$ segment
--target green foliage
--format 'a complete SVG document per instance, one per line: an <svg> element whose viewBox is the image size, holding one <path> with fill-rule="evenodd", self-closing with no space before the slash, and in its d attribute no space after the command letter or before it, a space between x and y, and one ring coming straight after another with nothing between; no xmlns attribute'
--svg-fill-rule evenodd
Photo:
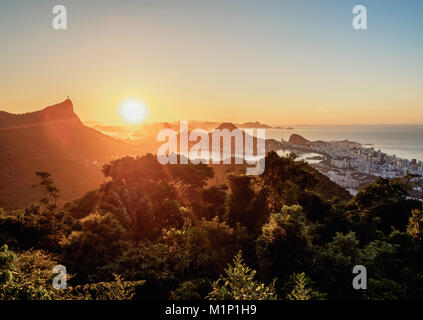
<svg viewBox="0 0 423 320"><path fill-rule="evenodd" d="M213 290L208 294L208 299L213 300L277 300L277 295L274 286L275 280L271 285L267 286L263 283L258 282L254 280L256 272L255 270L251 270L243 261L240 251L233 259L233 265L230 265L225 271L225 275L221 275L217 281L213 283Z"/></svg>
<svg viewBox="0 0 423 320"><path fill-rule="evenodd" d="M119 275L114 275L114 281L108 282L99 282L101 283L83 285L68 289L70 290L67 296L75 300L130 300L134 297L136 288L143 285L146 281L123 281Z"/></svg>
<svg viewBox="0 0 423 320"><path fill-rule="evenodd" d="M331 242L326 243L321 247L316 250L316 255L313 262L313 271L316 278L320 279L319 284L323 291L328 292L330 298L338 298L342 297L351 298L357 298L358 293L353 289L351 284L352 280L352 270L353 266L360 264L361 252L360 253L359 243L354 232L350 232L346 234L337 233Z"/></svg>
<svg viewBox="0 0 423 320"><path fill-rule="evenodd" d="M98 189L59 209L55 204L58 194L49 175L39 172L41 181L37 186L43 195L42 203L20 210L6 212L0 209L0 242L8 245L0 248L0 299L175 299L276 299L277 295L289 299L414 299L423 297L423 271L422 207L420 202L407 198L410 179L381 179L361 189L357 195L346 202L332 198L344 198L329 181L322 181L321 175L306 164L295 160L295 156L280 157L272 151L266 158L266 170L262 176L248 177L233 169L223 185L213 185L213 168L203 165L160 165L154 155L119 159L103 167L104 176L112 178ZM352 288L352 268L359 264L366 266L368 274L368 290L359 291ZM59 264L65 265L68 271L68 290L52 289L52 267ZM325 199L321 198L323 184L326 189ZM283 286L275 287L276 277ZM240 254L244 252L245 264Z"/></svg>
<svg viewBox="0 0 423 320"><path fill-rule="evenodd" d="M99 268L96 274L98 278L105 278L112 273L119 273L126 279L131 281L142 280L146 280L146 284L141 289L137 290L137 298L154 299L165 299L169 298L169 293L174 287L187 268L188 262L176 252L172 250L166 245L162 243L153 244L148 241L143 241L134 247L130 247L122 253L122 255L116 259L111 261L103 267Z"/></svg>
<svg viewBox="0 0 423 320"><path fill-rule="evenodd" d="M211 189L206 195L204 189L208 180L212 178L214 174L211 167L204 165L161 165L153 155L149 154L137 158L127 157L113 161L103 167L103 172L106 177L110 177L113 179L102 186L98 192L91 192L79 200L67 206L74 216L81 218L95 211L113 213L119 221L127 230L128 236L136 241L147 239L154 241L159 237L163 228L181 228L187 216L194 212L200 215L213 215L209 210L218 209L219 203L206 205L214 205L207 210L202 209L206 204L208 196L215 197L223 204L219 198L223 194L209 194L215 190ZM181 210L182 206L189 210Z"/></svg>
<svg viewBox="0 0 423 320"><path fill-rule="evenodd" d="M210 220L217 216L222 219L226 211L225 207L226 197L226 186L213 186L208 188L203 191L202 200L195 209L196 215L200 218L205 218L206 220Z"/></svg>
<svg viewBox="0 0 423 320"><path fill-rule="evenodd" d="M157 160L156 156L149 154L137 158L127 157L113 161L109 164L104 165L102 171L106 177L111 177L113 181L119 184L123 183L131 185L135 183L140 190L152 187L157 184L168 187L168 194L172 194L184 205L190 206L192 197L197 195L201 195L202 188L206 185L206 181L214 176L213 168L203 164L194 165L190 163L186 164L166 165L161 165ZM164 194L160 194L161 199Z"/></svg>
<svg viewBox="0 0 423 320"><path fill-rule="evenodd" d="M120 276L114 274L114 280L110 282L102 282L94 284L81 285L74 287L69 286L67 289L59 290L53 288L52 281L55 274L52 273L52 269L57 263L56 257L42 250L29 250L19 254L17 256L4 245L0 250L0 270L12 271L17 275L6 282L0 283L0 299L15 300L78 300L125 300L132 299L136 288L144 284L144 281L123 281Z"/></svg>
<svg viewBox="0 0 423 320"><path fill-rule="evenodd" d="M230 262L235 253L241 249L245 244L247 240L247 236L246 229L238 224L233 228L224 222L220 222L216 216L212 221L202 220L182 230L171 229L163 233L163 239L167 246L184 261L187 263L187 267L186 272L193 273L198 277L211 277L223 271L225 266ZM229 247L228 243L232 244Z"/></svg>
<svg viewBox="0 0 423 320"><path fill-rule="evenodd" d="M7 245L3 245L0 249L0 285L8 284L8 283L12 282L13 278L12 272L15 268L14 264L17 259L16 255L11 251L9 250Z"/></svg>
<svg viewBox="0 0 423 320"><path fill-rule="evenodd" d="M423 240L423 210L419 209L416 209L412 211L412 215L410 216L408 225L407 226L407 233L412 237L419 240Z"/></svg>
<svg viewBox="0 0 423 320"><path fill-rule="evenodd" d="M263 196L266 195L262 192L255 192L253 189L253 182L250 176L241 175L241 176L230 175L227 177L230 190L226 205L226 210L225 219L232 227L239 223L247 228L250 233L256 233L262 225L267 217L268 213L267 205Z"/></svg>
<svg viewBox="0 0 423 320"><path fill-rule="evenodd" d="M154 279L159 280L173 280L177 275L182 274L186 267L186 264L182 261L178 261L178 257L171 253L168 247L162 243L156 244L152 244L148 242L141 242L135 247L131 247L122 253L120 257L101 269L102 273L109 274L112 272L120 272L126 279L146 279L148 282Z"/></svg>
<svg viewBox="0 0 423 320"><path fill-rule="evenodd" d="M364 293L364 298L377 300L384 299L406 298L406 291L401 280L401 270L403 267L397 256L399 245L395 245L384 241L376 240L365 247L361 253L361 263L367 267L368 278L368 288Z"/></svg>
<svg viewBox="0 0 423 320"><path fill-rule="evenodd" d="M62 238L69 235L73 229L77 226L78 222L71 217L66 211L57 209L44 209L39 206L34 205L23 210L0 213L0 241L8 244L12 247L24 250L35 246L39 248L49 250L55 252L60 251L59 243Z"/></svg>
<svg viewBox="0 0 423 320"><path fill-rule="evenodd" d="M117 259L103 268L101 272L108 273L114 272L122 274L126 279L147 279L147 287L153 284L161 288L155 288L154 294L150 291L150 295L157 295L157 298L163 298L164 294L161 289L170 288L183 279L187 280L192 277L199 278L212 278L217 274L221 273L238 250L243 247L247 239L245 228L238 226L234 228L229 227L225 222L220 222L217 217L211 221L201 220L194 224L186 223L182 229L174 229L164 230L159 243L140 242L137 247L126 251ZM181 290L175 290L176 295L181 296Z"/></svg>
<svg viewBox="0 0 423 320"><path fill-rule="evenodd" d="M15 300L49 300L53 297L58 298L52 290L54 290L50 284L51 291L47 289L47 282L51 277L51 269L54 265L50 255L38 250L32 250L16 255L12 252L7 250L7 246L2 246L0 257L4 252L8 258L9 263L7 268L15 274L14 278L10 277L6 283L0 284L0 299ZM0 261L0 273L2 263Z"/></svg>
<svg viewBox="0 0 423 320"><path fill-rule="evenodd" d="M46 172L35 172L36 176L40 178L40 182L34 185L33 184L33 188L38 188L42 196L40 203L44 205L49 209L53 209L57 207L57 200L59 196L59 190L54 184L50 174Z"/></svg>
<svg viewBox="0 0 423 320"><path fill-rule="evenodd" d="M201 279L186 281L181 283L175 290L171 291L170 296L170 300L200 300L205 296L200 292L210 288L208 281Z"/></svg>
<svg viewBox="0 0 423 320"><path fill-rule="evenodd" d="M275 275L281 280L285 279L292 273L307 266L308 258L312 251L312 244L313 236L310 222L307 219L300 206L296 205L292 206L283 206L281 213L271 214L268 222L262 227L262 233L257 240L256 249L258 259L261 273L268 279Z"/></svg>
<svg viewBox="0 0 423 320"><path fill-rule="evenodd" d="M89 215L81 220L81 229L73 231L68 237L64 237L60 243L62 247L61 257L64 264L74 269L79 277L87 279L92 277L91 275L95 274L96 269L106 264L119 256L129 245L126 239L126 231L112 213L102 214L97 212Z"/></svg>
<svg viewBox="0 0 423 320"><path fill-rule="evenodd" d="M313 264L313 269L316 277L320 279L319 284L321 288L328 292L330 298L343 298L356 299L360 298L375 299L409 298L411 296L415 296L417 292L413 284L409 282L410 278L416 281L421 278L421 264L414 266L418 253L410 251L406 252L401 252L401 245L397 242L400 240L397 231L385 240L375 240L361 248L354 232L350 232L347 234L342 234L338 233L333 240L317 250L317 254ZM351 283L353 276L351 272L353 266L362 265L366 266L368 281L368 289L364 291L357 291L352 289ZM403 264L404 258L400 257L405 254L407 255L407 267ZM412 244L408 242L408 247L412 249ZM408 282L408 288L403 285ZM331 275L328 277L324 275Z"/></svg>
<svg viewBox="0 0 423 320"><path fill-rule="evenodd" d="M421 208L421 202L414 200L408 200L409 188L408 184L401 178L390 179L386 179L379 177L373 184L369 184L359 190L357 194L352 200L348 208L353 218L356 222L357 233L361 239L367 242L379 237L378 233L383 232L386 236L390 233L393 227L401 231L405 231L407 226L410 214L413 209Z"/></svg>
<svg viewBox="0 0 423 320"><path fill-rule="evenodd" d="M285 296L289 300L320 300L325 299L326 295L319 292L312 287L313 283L309 277L304 273L295 273L291 275L289 280L286 285L285 291L286 289L289 293Z"/></svg>
<svg viewBox="0 0 423 320"><path fill-rule="evenodd" d="M408 190L402 179L398 178L393 179L389 179L378 177L375 183L366 185L365 187L361 188L353 200L356 206L360 209L365 209L379 204L388 201L397 202L403 200L408 194Z"/></svg>
<svg viewBox="0 0 423 320"><path fill-rule="evenodd" d="M315 188L317 181L315 173L310 170L308 165L302 161L295 161L295 155L290 155L286 157L281 157L277 155L277 153L272 151L267 154L265 159L266 163L265 171L259 178L259 184L262 190L266 192L266 196L273 211L274 212L281 212L283 205L291 205L298 204L298 200L302 198L304 193Z"/></svg>

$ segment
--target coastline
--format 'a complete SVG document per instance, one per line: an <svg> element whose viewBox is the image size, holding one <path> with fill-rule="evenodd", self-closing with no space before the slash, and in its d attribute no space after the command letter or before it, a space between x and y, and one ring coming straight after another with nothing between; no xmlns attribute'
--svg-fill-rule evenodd
<svg viewBox="0 0 423 320"><path fill-rule="evenodd" d="M411 160L414 159L423 161L423 148L421 145L421 137L423 137L423 125L347 125L343 126L337 125L330 125L326 126L293 126L293 130L271 128L266 130L266 138L272 138L278 140L283 139L287 142L292 134L298 134L311 141L344 141L357 142L364 146L373 147L377 150L380 150L390 156L394 155L399 158Z"/></svg>

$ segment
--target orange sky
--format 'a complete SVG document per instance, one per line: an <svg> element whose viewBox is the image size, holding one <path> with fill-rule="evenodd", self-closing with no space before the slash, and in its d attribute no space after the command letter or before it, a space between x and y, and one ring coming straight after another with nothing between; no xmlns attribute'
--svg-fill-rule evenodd
<svg viewBox="0 0 423 320"><path fill-rule="evenodd" d="M114 1L86 1L62 1L69 11L69 30L57 31L51 28L51 6L47 1L36 6L30 3L0 5L0 40L2 44L0 86L0 109L15 113L27 112L62 101L69 95L74 103L75 110L82 120L114 124L124 123L118 112L118 106L124 99L133 98L146 102L149 112L147 122L185 120L232 121L236 122L257 121L273 124L423 124L423 51L421 39L423 27L412 6L391 11L394 2L386 1L384 7L364 0L373 14L367 31L352 30L351 1L333 6L301 6L302 1L272 2L262 7L259 1L203 2L183 0L177 6L171 1L144 2L126 1L122 5ZM389 22L398 19L402 22L394 27Z"/></svg>

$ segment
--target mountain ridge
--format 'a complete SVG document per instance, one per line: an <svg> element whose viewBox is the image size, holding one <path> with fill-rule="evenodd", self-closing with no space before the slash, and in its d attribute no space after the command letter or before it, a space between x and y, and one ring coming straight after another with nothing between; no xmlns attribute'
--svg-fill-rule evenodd
<svg viewBox="0 0 423 320"><path fill-rule="evenodd" d="M23 127L29 125L44 125L59 122L73 121L79 124L83 125L81 121L74 111L72 100L68 99L60 103L46 107L40 110L19 114L10 113L5 111L0 111L0 128L20 127L21 126Z"/></svg>
<svg viewBox="0 0 423 320"><path fill-rule="evenodd" d="M138 154L138 149L115 139L83 124L74 111L72 100L66 100L60 103L33 112L21 114L11 114L4 111L0 113L0 144L2 148L0 155L0 178L2 182L0 186L0 208L15 209L28 205L38 200L40 196L30 188L36 181L34 171L48 171L61 191L60 200L65 202L81 195L102 183L105 179L101 172L101 165L119 157Z"/></svg>

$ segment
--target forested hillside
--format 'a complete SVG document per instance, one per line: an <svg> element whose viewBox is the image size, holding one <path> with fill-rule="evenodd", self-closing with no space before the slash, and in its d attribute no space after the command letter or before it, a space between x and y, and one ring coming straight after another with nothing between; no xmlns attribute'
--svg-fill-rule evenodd
<svg viewBox="0 0 423 320"><path fill-rule="evenodd" d="M296 300L319 299L414 299L423 297L423 212L421 202L408 199L408 179L381 179L363 188L352 198L331 195L329 190L318 193L319 179L306 163L271 152L266 155L266 170L261 176L248 176L235 171L229 172L223 184L209 183L214 176L214 169L206 165L160 165L152 154L137 158L128 157L115 160L103 166L102 172L109 181L62 207L56 205L61 192L54 187L54 176L41 172L37 173L40 201L24 209L0 212L0 264L0 299L289 299ZM52 289L52 267L58 264L65 266L70 276L67 290ZM366 265L368 277L367 290L354 290L352 286L352 268L356 265Z"/></svg>
<svg viewBox="0 0 423 320"><path fill-rule="evenodd" d="M98 186L104 179L100 171L102 163L106 163L118 157L137 154L138 150L90 128L83 125L73 109L73 104L69 99L61 103L43 109L39 111L23 114L13 114L0 111L0 144L2 148L0 155L0 206L7 209L19 209L37 200L37 195L30 189L35 180L34 171L48 171L53 175L61 191L61 202L73 199Z"/></svg>

